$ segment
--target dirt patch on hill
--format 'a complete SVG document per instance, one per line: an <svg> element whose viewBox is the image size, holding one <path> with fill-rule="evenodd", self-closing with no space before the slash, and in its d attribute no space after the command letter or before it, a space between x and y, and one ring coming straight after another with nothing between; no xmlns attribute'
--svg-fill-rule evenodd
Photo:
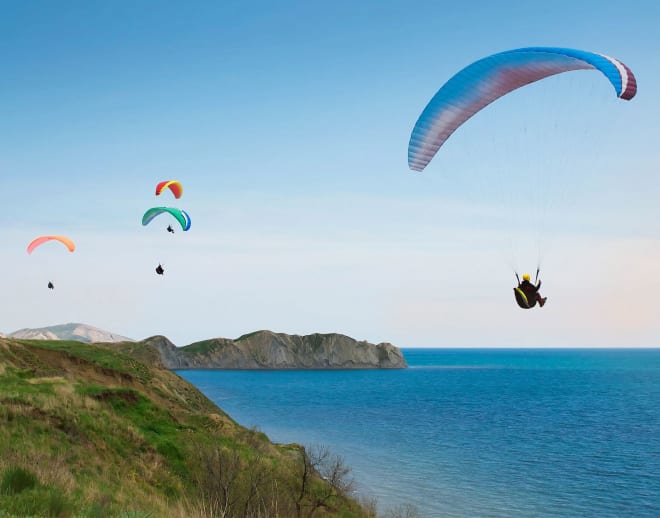
<svg viewBox="0 0 660 518"><path fill-rule="evenodd" d="M122 401L126 403L130 406L132 406L138 403L139 399L138 395L134 391L130 390L104 390L104 391L91 395L91 397L99 401L109 402L110 403L118 401Z"/></svg>

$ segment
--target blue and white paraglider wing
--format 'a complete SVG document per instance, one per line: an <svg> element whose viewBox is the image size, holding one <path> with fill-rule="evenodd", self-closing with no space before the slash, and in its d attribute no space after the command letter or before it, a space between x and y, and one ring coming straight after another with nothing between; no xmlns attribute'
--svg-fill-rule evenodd
<svg viewBox="0 0 660 518"><path fill-rule="evenodd" d="M574 70L594 69L600 71L612 84L619 99L631 100L637 92L636 80L630 69L623 63L613 58L599 54L581 50L562 48L531 47L512 50L492 55L472 63L448 80L435 95L422 112L413 129L408 147L408 162L411 170L422 171L453 132L467 120L490 103L518 88L550 76Z"/></svg>

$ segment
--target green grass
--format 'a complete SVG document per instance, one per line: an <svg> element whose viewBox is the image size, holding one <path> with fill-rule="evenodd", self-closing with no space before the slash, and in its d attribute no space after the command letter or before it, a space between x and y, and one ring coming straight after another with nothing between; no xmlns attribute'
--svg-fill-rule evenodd
<svg viewBox="0 0 660 518"><path fill-rule="evenodd" d="M236 339L236 341L240 341L243 340L248 339L259 334L263 333L263 331L255 331L253 332L252 332L242 335Z"/></svg>
<svg viewBox="0 0 660 518"><path fill-rule="evenodd" d="M59 517L70 511L72 507L68 498L56 487L49 485L44 485L39 482L37 476L31 471L25 468L17 466L10 466L3 471L0 480L0 508L5 512L23 516L47 516Z"/></svg>
<svg viewBox="0 0 660 518"><path fill-rule="evenodd" d="M0 494L7 495L16 495L26 490L33 489L37 484L37 477L30 471L21 467L10 467L4 471L0 480Z"/></svg>
<svg viewBox="0 0 660 518"><path fill-rule="evenodd" d="M150 369L143 363L129 356L120 353L116 351L109 345L105 346L101 344L91 344L75 341L26 340L17 340L17 342L24 344L66 353L74 357L82 360L86 360L98 367L112 370L118 373L123 373L135 377L144 382L148 381L151 377Z"/></svg>
<svg viewBox="0 0 660 518"><path fill-rule="evenodd" d="M228 516L271 516L275 518L293 517L293 486L297 471L298 447L273 445L263 433L242 428L186 381L167 370L148 366L127 353L125 343L118 346L72 342L0 339L0 518L19 516L94 517L126 516L202 517L225 496L217 490L218 476L226 478L232 504ZM315 517L343 516L360 517L368 515L354 502L339 494L327 508L320 508ZM157 353L135 348L131 350L149 357ZM217 463L229 459L230 471ZM324 483L318 479L310 487Z"/></svg>
<svg viewBox="0 0 660 518"><path fill-rule="evenodd" d="M212 350L225 347L223 343L213 339L196 342L181 348L181 352L185 354L204 354Z"/></svg>

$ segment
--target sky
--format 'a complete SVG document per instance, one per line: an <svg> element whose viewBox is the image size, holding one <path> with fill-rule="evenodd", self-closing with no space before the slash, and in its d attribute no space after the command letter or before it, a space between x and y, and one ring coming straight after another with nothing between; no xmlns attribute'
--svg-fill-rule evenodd
<svg viewBox="0 0 660 518"><path fill-rule="evenodd" d="M260 329L296 334L336 332L371 342L390 342L401 347L660 347L660 196L658 131L660 79L659 2L533 2L341 1L164 1L0 1L0 172L4 202L2 214L0 332L79 321L136 339L162 334L180 346L212 337L233 338ZM450 76L477 59L500 51L527 46L573 47L615 56L636 74L639 94L630 102L617 99L609 83L596 71L574 72L535 83L497 101L457 130L422 174L407 169L407 148L412 128L426 103ZM546 307L521 311L513 301L514 271L534 273L539 259ZM167 234L165 215L142 227L141 214L156 204L179 207L191 214L191 231ZM26 244L41 234L63 234L77 242L73 254L50 242L28 256ZM171 178L183 182L183 198L154 195L155 184ZM160 262L166 269L162 278L153 271Z"/></svg>

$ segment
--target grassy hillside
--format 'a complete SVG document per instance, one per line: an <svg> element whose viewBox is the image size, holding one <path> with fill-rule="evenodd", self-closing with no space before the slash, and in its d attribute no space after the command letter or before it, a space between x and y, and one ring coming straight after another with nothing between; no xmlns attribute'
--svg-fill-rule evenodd
<svg viewBox="0 0 660 518"><path fill-rule="evenodd" d="M310 451L297 445L273 445L264 434L241 427L186 381L159 366L157 352L130 344L84 344L79 342L0 339L0 518L13 516L102 517L202 517L358 517L374 515L346 497L350 490L346 466L323 450Z"/></svg>

